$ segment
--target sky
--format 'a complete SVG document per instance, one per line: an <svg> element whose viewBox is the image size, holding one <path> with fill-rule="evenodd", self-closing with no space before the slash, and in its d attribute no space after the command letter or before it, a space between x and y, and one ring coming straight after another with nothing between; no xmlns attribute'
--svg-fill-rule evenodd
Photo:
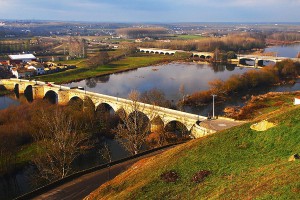
<svg viewBox="0 0 300 200"><path fill-rule="evenodd" d="M159 22L163 23L168 22L300 22L300 15L298 14L300 7L300 0L0 0L0 19L45 20L74 21L114 22Z"/></svg>

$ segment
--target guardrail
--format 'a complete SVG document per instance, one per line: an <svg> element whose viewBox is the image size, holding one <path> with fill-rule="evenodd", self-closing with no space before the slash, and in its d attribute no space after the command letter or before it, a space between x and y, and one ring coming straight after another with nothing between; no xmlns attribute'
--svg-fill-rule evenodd
<svg viewBox="0 0 300 200"><path fill-rule="evenodd" d="M47 192L64 184L74 180L84 175L113 166L130 160L138 158L157 151L181 144L185 143L186 142L181 142L179 143L166 145L166 146L156 148L151 150L145 151L139 154L127 157L119 160L104 164L84 170L75 173L64 178L51 183L47 185L43 186L28 193L22 195L14 199L17 200L26 200L34 198Z"/></svg>

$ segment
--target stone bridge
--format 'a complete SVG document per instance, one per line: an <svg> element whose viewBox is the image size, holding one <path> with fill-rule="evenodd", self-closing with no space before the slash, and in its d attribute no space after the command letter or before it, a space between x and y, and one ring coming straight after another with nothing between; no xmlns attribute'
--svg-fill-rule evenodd
<svg viewBox="0 0 300 200"><path fill-rule="evenodd" d="M71 99L75 98L79 98L84 101L88 99L92 101L96 110L100 104L108 105L116 112L123 109L128 115L133 112L132 106L133 102L130 100L87 91L86 90L76 89L59 85L52 84L38 81L33 81L18 79L4 79L0 80L0 84L4 86L8 90L17 90L20 94L25 93L26 90L31 91L33 99L41 99L45 97L50 94L55 97L55 103L62 105L67 105ZM162 126L164 127L168 124L172 122L178 122L184 125L191 135L192 137L197 138L205 136L205 135L214 133L217 131L210 129L201 126L201 122L206 121L206 117L161 107L143 103L137 102L139 111L145 114L148 118L152 126L157 126L157 124L152 124L155 119L160 118L163 123Z"/></svg>
<svg viewBox="0 0 300 200"><path fill-rule="evenodd" d="M174 54L178 51L176 50L163 49L153 48L138 48L139 51L145 53L161 54L166 55L176 55Z"/></svg>
<svg viewBox="0 0 300 200"><path fill-rule="evenodd" d="M214 53L208 52L192 52L192 57L196 58L205 59L210 59L214 57Z"/></svg>
<svg viewBox="0 0 300 200"><path fill-rule="evenodd" d="M267 56L251 55L237 55L238 63L242 65L245 65L247 60L251 60L254 61L254 66L257 67L262 67L264 61L270 61L275 63L280 62L286 59L291 59L287 57L281 57Z"/></svg>
<svg viewBox="0 0 300 200"><path fill-rule="evenodd" d="M159 54L168 55L175 55L176 52L181 52L190 53L191 57L204 59L208 59L213 58L214 54L215 53L207 52L194 52L179 50L162 49L154 48L138 48L139 51L145 53Z"/></svg>

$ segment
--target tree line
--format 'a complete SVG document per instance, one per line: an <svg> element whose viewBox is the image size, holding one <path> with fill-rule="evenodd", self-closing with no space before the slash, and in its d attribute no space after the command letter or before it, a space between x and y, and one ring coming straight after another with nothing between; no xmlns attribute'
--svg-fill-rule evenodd
<svg viewBox="0 0 300 200"><path fill-rule="evenodd" d="M190 40L186 41L178 40L173 40L170 42L145 42L140 44L141 47L151 48L151 47L167 49L181 50L190 51L205 51L210 52L214 51L218 49L222 51L231 51L240 52L247 51L258 48L260 49L265 47L265 37L260 34L256 34L245 33L241 34L232 34L222 38L204 38L197 40Z"/></svg>
<svg viewBox="0 0 300 200"><path fill-rule="evenodd" d="M136 38L153 37L158 37L160 36L168 33L168 30L164 28L160 27L136 27L131 28L125 28L117 29L116 31L118 35L120 35L124 36L128 38Z"/></svg>

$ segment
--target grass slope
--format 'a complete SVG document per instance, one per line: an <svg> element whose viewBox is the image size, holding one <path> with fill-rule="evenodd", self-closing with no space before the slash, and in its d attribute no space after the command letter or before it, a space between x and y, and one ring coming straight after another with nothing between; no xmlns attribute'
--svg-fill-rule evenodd
<svg viewBox="0 0 300 200"><path fill-rule="evenodd" d="M133 166L127 171L118 176L89 195L86 199L203 199L300 199L300 172L299 174L300 161L292 162L288 162L289 156L300 151L300 107L293 107L269 117L269 120L278 124L277 126L264 132L257 132L249 128L252 123L249 123L203 138L195 140L172 149L160 155L140 161ZM179 173L180 179L175 183L165 183L160 180L160 175L164 172L170 170L174 170ZM200 170L209 170L213 173L201 183L198 184L191 182L192 176Z"/></svg>

